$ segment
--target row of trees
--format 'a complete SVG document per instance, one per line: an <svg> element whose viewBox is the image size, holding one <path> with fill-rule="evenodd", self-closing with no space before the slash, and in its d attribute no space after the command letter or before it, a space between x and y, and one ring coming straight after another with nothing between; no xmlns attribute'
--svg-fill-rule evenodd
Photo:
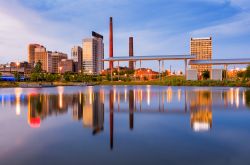
<svg viewBox="0 0 250 165"><path fill-rule="evenodd" d="M89 75L83 74L78 74L71 72L67 72L63 74L56 74L46 73L42 71L42 66L41 62L38 62L35 66L30 76L30 80L33 81L44 81L48 82L61 81L81 82L102 81L102 77L100 76Z"/></svg>
<svg viewBox="0 0 250 165"><path fill-rule="evenodd" d="M240 71L237 73L237 77L239 77L245 79L250 79L250 66L249 64L245 71Z"/></svg>
<svg viewBox="0 0 250 165"><path fill-rule="evenodd" d="M237 73L237 77L242 78L244 79L242 80L246 80L250 79L250 65L248 65L245 71L240 71ZM202 72L202 78L206 80L210 78L210 72L207 70L206 70ZM225 78L226 76L226 72L227 71L223 70L223 74L222 77Z"/></svg>

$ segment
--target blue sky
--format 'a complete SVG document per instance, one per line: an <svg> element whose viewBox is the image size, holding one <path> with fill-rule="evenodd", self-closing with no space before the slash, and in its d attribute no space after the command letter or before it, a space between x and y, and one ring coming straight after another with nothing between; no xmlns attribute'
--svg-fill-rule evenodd
<svg viewBox="0 0 250 165"><path fill-rule="evenodd" d="M250 56L250 0L38 0L0 0L0 63L5 63L11 61L20 61L27 60L27 45L30 43L40 43L47 47L47 50L67 52L70 58L70 49L75 45L81 45L82 39L90 36L92 29L104 35L105 51L105 56L108 57L108 35L109 17L113 15L114 23L114 42L115 46L114 51L115 56L128 56L128 40L129 36L134 36L134 41L135 55L182 54L189 54L189 42L191 37L213 37L213 58L233 58L240 57L245 58ZM183 67L183 62L172 62L166 62L166 68L171 64L176 70ZM150 63L144 62L143 67L151 66L156 70L157 62Z"/></svg>

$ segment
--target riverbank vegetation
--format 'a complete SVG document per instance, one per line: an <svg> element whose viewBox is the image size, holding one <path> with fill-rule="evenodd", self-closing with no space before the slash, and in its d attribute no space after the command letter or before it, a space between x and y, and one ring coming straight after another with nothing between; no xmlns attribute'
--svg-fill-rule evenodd
<svg viewBox="0 0 250 165"><path fill-rule="evenodd" d="M78 73L67 72L63 74L56 74L46 73L42 71L41 64L38 63L34 68L31 74L24 81L20 82L20 77L19 73L14 73L14 76L17 81L15 82L0 82L0 87L16 87L25 84L49 84L57 86L85 85L153 85L176 86L219 86L242 87L250 87L250 66L248 66L246 70L238 72L236 78L224 78L227 76L223 76L224 80L221 81L209 80L209 71L204 71L202 75L203 79L201 80L193 81L185 80L184 76L179 76L175 75L169 76L165 76L161 75L160 81L158 76L156 80L148 80L147 77L135 77L133 72L129 72L119 73L115 71L111 82L111 78L110 74L104 75L90 75L86 74Z"/></svg>

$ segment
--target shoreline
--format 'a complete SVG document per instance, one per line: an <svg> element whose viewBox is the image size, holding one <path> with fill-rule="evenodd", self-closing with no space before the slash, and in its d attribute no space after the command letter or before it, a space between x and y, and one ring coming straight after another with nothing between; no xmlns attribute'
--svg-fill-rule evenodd
<svg viewBox="0 0 250 165"><path fill-rule="evenodd" d="M90 86L101 85L105 86L114 85L120 86L125 85L132 85L136 86L143 85L148 85L169 86L176 86L205 87L250 87L250 81L246 82L238 81L214 81L210 80L194 81L189 81L183 80L181 81L141 81L121 82L116 81L112 82L108 81L98 82L85 83L79 82L52 82L54 83L48 82L0 82L0 88L18 88L16 87L26 88L23 86L27 86L27 88L37 87L40 85L41 89L42 88L44 84L44 87L70 86Z"/></svg>

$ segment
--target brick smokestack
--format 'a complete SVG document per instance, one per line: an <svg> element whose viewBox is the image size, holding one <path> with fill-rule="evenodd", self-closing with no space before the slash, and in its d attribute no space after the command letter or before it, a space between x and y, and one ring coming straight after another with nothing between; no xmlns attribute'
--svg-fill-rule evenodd
<svg viewBox="0 0 250 165"><path fill-rule="evenodd" d="M110 17L110 25L109 29L110 27L109 32L109 57L112 58L113 56L113 24L112 17ZM109 64L109 68L112 69L113 69L113 61L110 61Z"/></svg>
<svg viewBox="0 0 250 165"><path fill-rule="evenodd" d="M133 37L129 37L129 57L133 57L134 56L133 45ZM133 61L129 61L129 68L130 70L134 70L134 62Z"/></svg>

